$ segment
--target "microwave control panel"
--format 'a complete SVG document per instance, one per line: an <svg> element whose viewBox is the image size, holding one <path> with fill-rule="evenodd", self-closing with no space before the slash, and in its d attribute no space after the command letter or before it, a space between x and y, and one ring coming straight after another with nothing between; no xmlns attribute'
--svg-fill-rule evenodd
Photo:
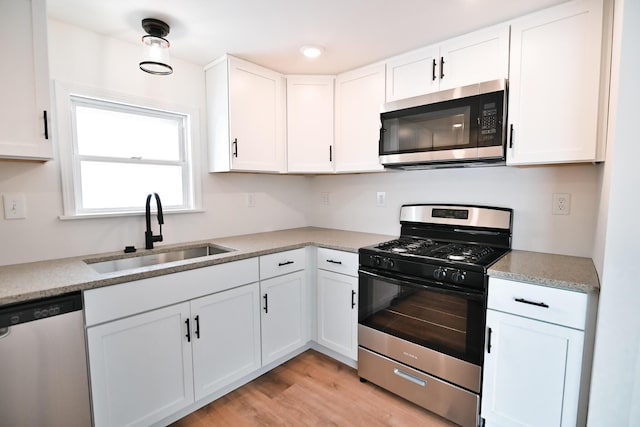
<svg viewBox="0 0 640 427"><path fill-rule="evenodd" d="M480 100L480 108L478 120L479 129L478 142L479 146L487 146L502 145L502 109L503 108L501 98L503 97L492 94Z"/></svg>
<svg viewBox="0 0 640 427"><path fill-rule="evenodd" d="M489 135L497 133L498 121L498 114L497 107L495 102L491 102L483 104L481 112L481 123L480 123L482 135Z"/></svg>

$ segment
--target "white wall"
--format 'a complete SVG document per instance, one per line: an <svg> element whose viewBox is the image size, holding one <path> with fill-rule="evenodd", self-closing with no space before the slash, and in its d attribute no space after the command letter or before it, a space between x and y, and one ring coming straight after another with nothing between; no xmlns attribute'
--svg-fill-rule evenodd
<svg viewBox="0 0 640 427"><path fill-rule="evenodd" d="M582 256L591 256L596 218L600 165L514 168L510 167L492 167L392 172L388 173L315 177L312 186L312 197L309 223L319 226L396 235L400 232L399 211L401 204L416 203L456 203L501 206L514 209L513 248L518 249ZM551 215L552 193L571 193L571 215ZM387 202L385 207L375 207L376 195L379 191L386 192ZM330 192L330 206L321 205L322 192Z"/></svg>
<svg viewBox="0 0 640 427"><path fill-rule="evenodd" d="M272 230L306 225L305 202L310 178L292 176L237 174L206 174L206 135L204 75L202 67L173 58L174 73L170 76L153 76L139 71L138 65L141 48L136 44L125 43L50 19L49 24L49 57L51 78L62 82L98 88L163 102L194 107L200 110L202 183L204 213L166 215L163 229L164 243L175 243L222 236ZM62 213L62 196L58 161L54 160L45 163L15 162L0 162L0 193L25 193L27 207L27 220L5 220L0 215L0 265L33 261L117 250L132 244L142 248L144 244L144 216L105 219L59 220ZM256 194L257 206L248 209L245 195L249 191Z"/></svg>
<svg viewBox="0 0 640 427"><path fill-rule="evenodd" d="M170 76L150 76L138 70L140 47L136 44L122 42L50 19L49 26L50 70L52 79L197 108L200 112L202 181L204 213L166 215L164 228L165 244L309 225L397 235L399 231L399 207L404 203L443 202L505 206L515 209L513 248L575 255L590 256L593 248L600 166L591 165L531 168L474 168L313 177L245 174L206 174L205 113L204 77L202 67L172 58L175 73ZM0 235L3 241L13 244L0 246L0 265L118 250L130 244L143 247L144 217L72 220L62 221L62 197L58 161L42 163L4 162L0 165L0 193L25 193L28 211L26 220L0 220ZM571 216L551 216L551 195L555 192L572 193ZM387 192L387 205L383 208L375 208L375 194L378 190ZM257 206L251 209L245 205L248 191L256 194ZM320 203L322 191L331 193L329 207Z"/></svg>
<svg viewBox="0 0 640 427"><path fill-rule="evenodd" d="M640 56L637 51L640 40L640 3L636 0L622 0L616 3L619 43L619 57L615 56L614 79L618 78L617 104L615 108L615 124L612 149L608 154L608 177L603 186L604 200L608 200L604 244L600 298L588 419L588 426L640 426L640 316L637 311L640 304L640 281L638 277L637 245L640 240L640 229L638 225L640 202L638 187L640 176L638 161L640 157L640 139L638 135L638 101L640 97Z"/></svg>

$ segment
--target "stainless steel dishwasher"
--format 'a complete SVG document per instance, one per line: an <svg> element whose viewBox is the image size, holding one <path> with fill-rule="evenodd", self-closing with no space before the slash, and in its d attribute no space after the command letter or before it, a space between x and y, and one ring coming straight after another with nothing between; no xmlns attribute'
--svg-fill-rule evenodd
<svg viewBox="0 0 640 427"><path fill-rule="evenodd" d="M0 425L10 427L28 427L35 426L58 427L91 427L91 418L81 294L75 293L0 307Z"/></svg>

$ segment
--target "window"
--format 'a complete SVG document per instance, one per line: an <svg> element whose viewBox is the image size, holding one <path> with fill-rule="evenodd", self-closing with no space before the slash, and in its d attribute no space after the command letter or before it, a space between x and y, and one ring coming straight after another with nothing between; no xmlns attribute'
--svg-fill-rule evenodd
<svg viewBox="0 0 640 427"><path fill-rule="evenodd" d="M143 211L147 194L155 192L161 196L164 212L195 210L196 204L192 148L190 138L191 114L96 98L66 92L65 100L69 113L59 121L61 129L68 128L68 132L60 132L61 161L65 207L65 217L76 217L138 213Z"/></svg>

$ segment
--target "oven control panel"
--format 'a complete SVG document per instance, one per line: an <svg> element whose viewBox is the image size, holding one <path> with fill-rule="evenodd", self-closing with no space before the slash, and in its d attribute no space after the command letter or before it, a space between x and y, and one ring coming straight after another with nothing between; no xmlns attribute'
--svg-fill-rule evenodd
<svg viewBox="0 0 640 427"><path fill-rule="evenodd" d="M483 271L476 271L472 269L468 269L444 262L440 265L433 263L427 263L408 260L401 257L395 257L380 255L364 254L360 254L360 263L361 267L370 267L375 269L381 274L385 274L391 276L397 275L399 279L408 276L413 277L418 281L434 281L442 284L484 290L485 288L486 276Z"/></svg>

